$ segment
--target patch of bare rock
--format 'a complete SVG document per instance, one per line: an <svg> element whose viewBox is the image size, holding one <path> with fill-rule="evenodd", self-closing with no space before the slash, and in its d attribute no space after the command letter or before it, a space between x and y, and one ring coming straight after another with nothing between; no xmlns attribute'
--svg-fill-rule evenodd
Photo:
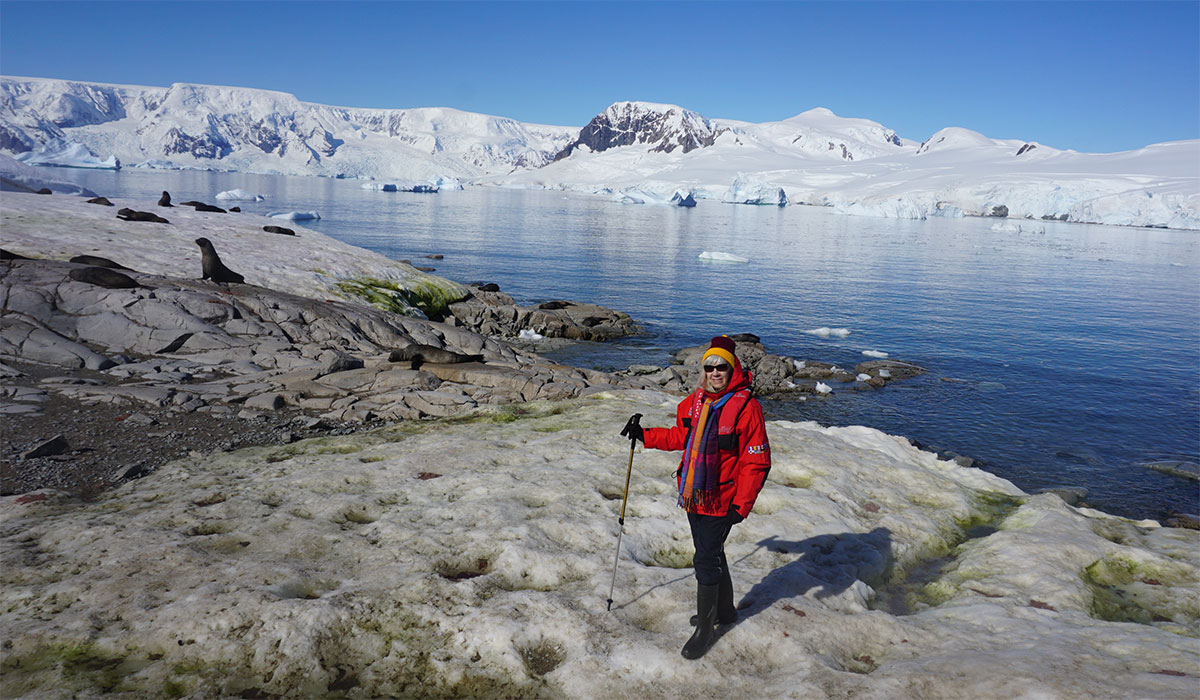
<svg viewBox="0 0 1200 700"><path fill-rule="evenodd" d="M907 379L925 373L925 369L914 364L895 360L874 360L861 363L849 370L826 362L799 359L767 352L757 336L747 333L731 336L737 343L737 354L744 367L752 371L754 392L760 397L782 399L824 395L818 385L833 383L844 385L853 390L869 390L885 387L889 382ZM616 374L628 377L639 377L652 382L663 390L674 393L688 392L700 383L699 365L703 352L709 348L707 344L681 349L672 355L670 367L638 365Z"/></svg>
<svg viewBox="0 0 1200 700"><path fill-rule="evenodd" d="M472 295L465 300L449 305L448 323L466 328L487 336L516 337L523 331L530 331L544 337L577 340L602 341L637 334L638 327L631 317L625 313L592 304L560 300L553 300L530 306L517 305L512 297L500 291L495 284L473 283L467 286Z"/></svg>
<svg viewBox="0 0 1200 700"><path fill-rule="evenodd" d="M553 364L464 326L413 318L345 302L311 299L244 284L221 284L125 271L137 286L104 287L72 273L84 266L64 262L19 259L0 262L0 412L7 426L0 444L0 492L15 493L46 487L73 489L100 488L188 453L291 440L322 432L353 430L376 421L451 416L485 405L576 397L613 388L660 388L654 381ZM513 316L550 332L570 333L570 321L599 307L568 305ZM605 333L616 324L605 320L586 327ZM61 435L50 455L38 446ZM517 305L481 303L488 309Z"/></svg>

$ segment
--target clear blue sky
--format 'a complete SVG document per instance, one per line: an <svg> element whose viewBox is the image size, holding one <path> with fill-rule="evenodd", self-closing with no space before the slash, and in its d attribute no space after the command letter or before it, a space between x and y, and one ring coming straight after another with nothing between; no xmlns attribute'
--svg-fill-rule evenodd
<svg viewBox="0 0 1200 700"><path fill-rule="evenodd" d="M814 107L826 107L843 116L870 118L918 141L945 126L964 126L992 137L1036 140L1055 147L1101 152L1135 148L1156 142L1200 137L1200 1L1156 2L536 2L69 2L1 0L0 5L0 74L157 86L180 82L265 88L291 93L305 101L344 106L392 108L444 106L538 123L581 126L614 101L631 99L678 104L707 116L756 122L780 120Z"/></svg>

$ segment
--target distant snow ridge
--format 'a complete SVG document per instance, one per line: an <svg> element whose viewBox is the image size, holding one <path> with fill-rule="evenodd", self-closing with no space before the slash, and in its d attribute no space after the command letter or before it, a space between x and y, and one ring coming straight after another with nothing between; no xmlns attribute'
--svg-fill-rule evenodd
<svg viewBox="0 0 1200 700"><path fill-rule="evenodd" d="M1093 154L1064 151L1034 141L997 139L960 127L943 128L921 142L903 138L881 124L816 108L782 121L756 124L706 117L679 106L644 102L615 102L582 128L539 125L445 108L359 109L304 103L292 95L264 90L183 84L160 88L0 76L0 151L33 162L75 167L117 167L123 162L149 167L348 177L368 180L422 182L457 190L463 183L586 192L650 204L685 189L697 198L749 204L823 206L843 214L914 219L973 216L1012 221L1059 221L1200 230L1200 140L1161 143L1122 153Z"/></svg>
<svg viewBox="0 0 1200 700"><path fill-rule="evenodd" d="M131 86L0 76L0 151L18 154L39 152L41 146L57 139L130 162L171 161L182 166L229 171L358 177L469 178L544 165L579 133L576 128L527 124L508 119L444 108L398 109L355 109L306 103L289 94L274 91L177 83L168 88Z"/></svg>

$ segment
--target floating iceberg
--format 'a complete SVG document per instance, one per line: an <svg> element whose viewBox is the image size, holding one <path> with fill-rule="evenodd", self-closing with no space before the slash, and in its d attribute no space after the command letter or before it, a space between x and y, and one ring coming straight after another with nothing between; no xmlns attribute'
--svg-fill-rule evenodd
<svg viewBox="0 0 1200 700"><path fill-rule="evenodd" d="M871 375L864 373L859 373L856 377L857 381L865 382L871 379Z"/></svg>
<svg viewBox="0 0 1200 700"><path fill-rule="evenodd" d="M693 192L685 192L677 190L671 198L669 203L682 207L688 208L695 207L697 203Z"/></svg>
<svg viewBox="0 0 1200 700"><path fill-rule="evenodd" d="M848 328L839 328L819 327L821 328L812 329L804 331L804 333L820 337L827 338L832 336L837 337L847 337L852 333Z"/></svg>
<svg viewBox="0 0 1200 700"><path fill-rule="evenodd" d="M214 197L218 200L237 201L251 201L255 202L262 201L266 198L261 195L244 190L239 188L220 192Z"/></svg>
<svg viewBox="0 0 1200 700"><path fill-rule="evenodd" d="M748 263L749 259L726 252L710 251L704 251L699 254L698 259L725 262L744 263Z"/></svg>
<svg viewBox="0 0 1200 700"><path fill-rule="evenodd" d="M297 211L288 212L278 211L266 213L266 216L271 218L288 220L292 221L321 220L320 214L315 211L309 211L305 212Z"/></svg>
<svg viewBox="0 0 1200 700"><path fill-rule="evenodd" d="M861 355L877 358L887 358L889 355L889 353L883 351L871 350L864 350Z"/></svg>
<svg viewBox="0 0 1200 700"><path fill-rule="evenodd" d="M361 184L361 188L365 190L388 192L397 192L397 186L393 183L384 183L369 182Z"/></svg>
<svg viewBox="0 0 1200 700"><path fill-rule="evenodd" d="M82 144L61 139L53 139L35 150L17 155L15 159L29 165L78 168L119 170L121 166L119 160L113 155L103 161Z"/></svg>
<svg viewBox="0 0 1200 700"><path fill-rule="evenodd" d="M822 382L818 382L815 388L818 393L823 394L828 394L832 392L832 388L826 384Z"/></svg>
<svg viewBox="0 0 1200 700"><path fill-rule="evenodd" d="M462 190L465 188L459 179L449 176L440 176L435 179L433 184L441 189L454 190Z"/></svg>
<svg viewBox="0 0 1200 700"><path fill-rule="evenodd" d="M739 173L732 182L722 201L729 203L786 206L789 202L785 192L782 187L749 177L744 173Z"/></svg>

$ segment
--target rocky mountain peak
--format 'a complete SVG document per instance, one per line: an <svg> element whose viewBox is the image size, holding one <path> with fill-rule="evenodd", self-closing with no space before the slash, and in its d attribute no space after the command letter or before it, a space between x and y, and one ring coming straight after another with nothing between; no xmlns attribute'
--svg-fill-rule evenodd
<svg viewBox="0 0 1200 700"><path fill-rule="evenodd" d="M678 149L683 153L712 145L720 134L726 131L698 113L674 105L629 101L614 103L591 120L580 132L579 137L555 156L556 161L565 158L582 146L595 153L618 147L645 144L649 146L648 151L670 153Z"/></svg>

